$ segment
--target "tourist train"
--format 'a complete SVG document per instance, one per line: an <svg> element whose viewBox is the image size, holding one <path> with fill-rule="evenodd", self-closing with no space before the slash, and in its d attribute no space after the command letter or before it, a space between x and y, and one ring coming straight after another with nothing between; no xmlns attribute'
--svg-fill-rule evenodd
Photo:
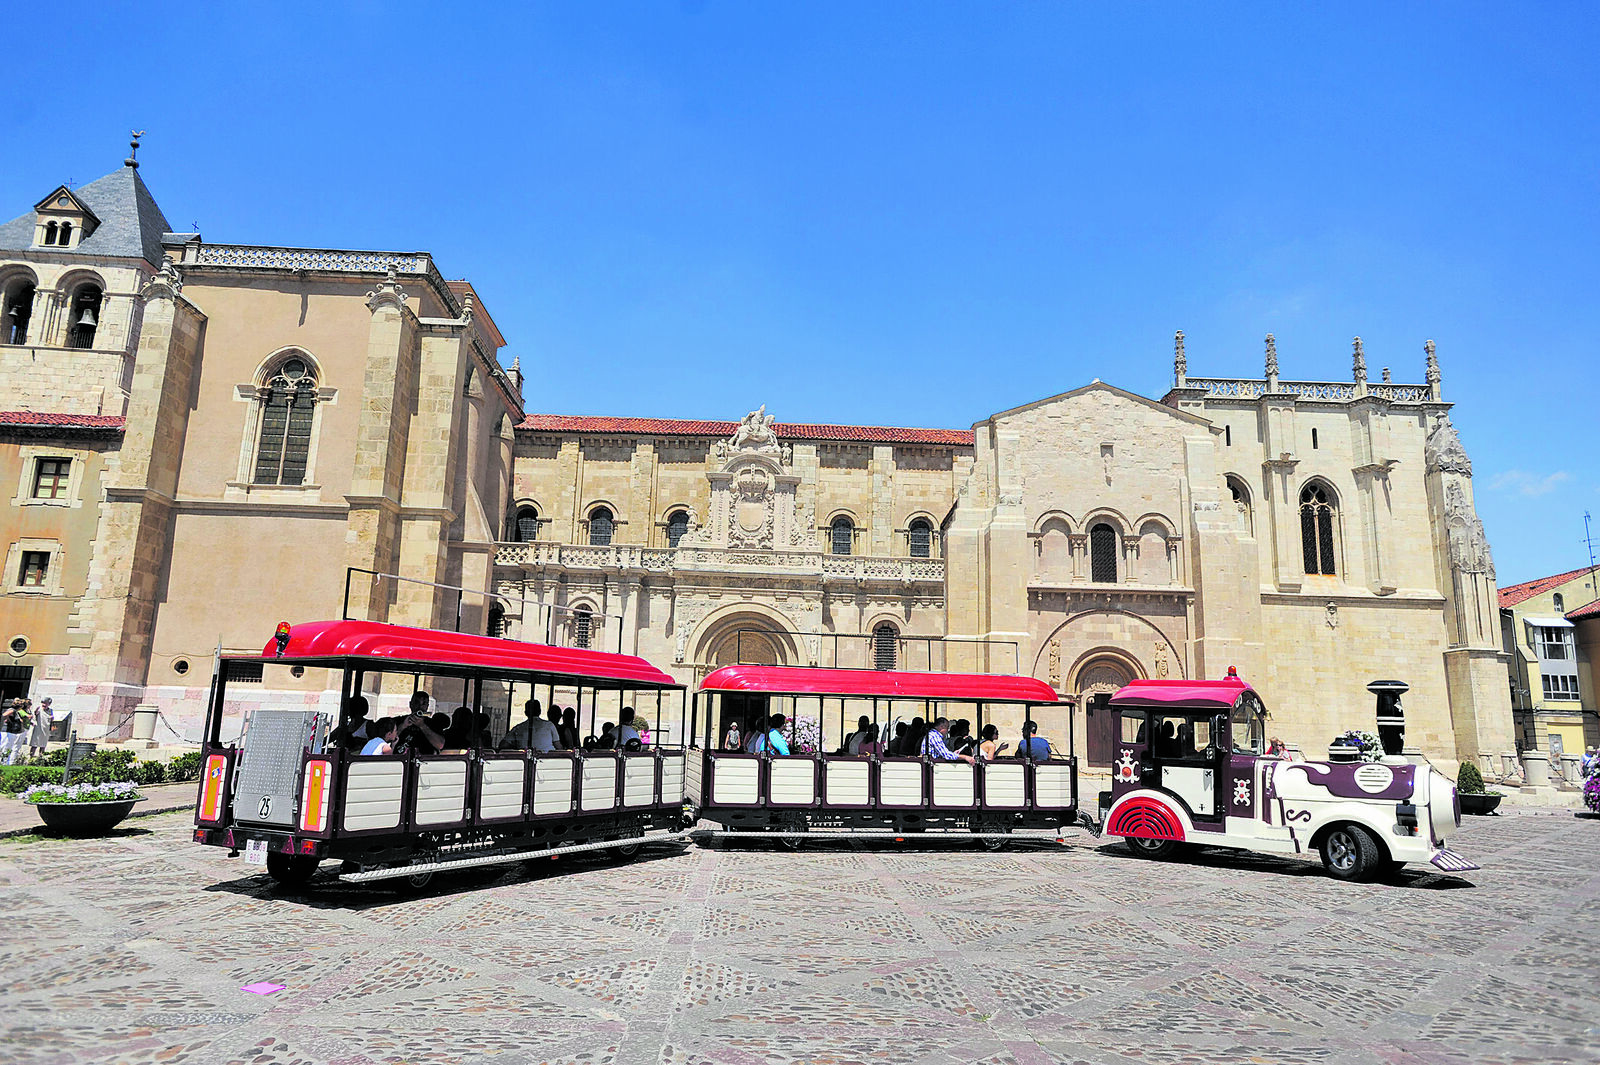
<svg viewBox="0 0 1600 1065"><path fill-rule="evenodd" d="M1072 826L1123 840L1135 855L1166 859L1195 844L1279 854L1319 853L1331 876L1365 880L1418 861L1455 873L1479 867L1446 847L1461 819L1454 784L1435 770L1395 756L1361 764L1279 759L1265 751L1264 704L1244 680L1134 680L1110 698L1114 761L1111 788L1098 796L1098 820L1082 808L1070 703L1041 681L1022 676L734 664L711 671L693 693L641 657L353 620L280 625L260 655L220 658L207 713L194 840L239 855L283 884L305 884L325 860L338 861L345 882L387 881L416 890L440 872L600 850L629 855L649 841L702 841L750 833L791 848L808 839L966 840L996 849L1023 834L1053 844ZM257 679L264 670L326 669L339 676L341 706L380 689L398 699L385 677L410 686L412 709L457 689L467 733L431 734L435 751L357 753L330 741L331 717L315 707L256 706L244 713L236 740L223 742L231 675ZM597 736L602 697L625 716L639 705L656 728L655 740L553 750L495 749L493 717L509 726L520 693L538 699L551 707L562 697ZM943 729L955 719L973 722L991 757L957 755L947 749ZM832 753L822 741L829 719L867 726ZM929 737L909 750L877 743L908 727ZM1056 751L1034 731L1041 725L1065 745Z"/></svg>

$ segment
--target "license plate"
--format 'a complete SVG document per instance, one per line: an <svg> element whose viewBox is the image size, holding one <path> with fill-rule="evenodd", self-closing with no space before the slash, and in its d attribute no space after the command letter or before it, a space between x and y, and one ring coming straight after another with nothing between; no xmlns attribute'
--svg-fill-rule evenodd
<svg viewBox="0 0 1600 1065"><path fill-rule="evenodd" d="M246 844L244 859L246 864L257 865L265 865L267 861L268 849L268 843L264 840L248 840Z"/></svg>

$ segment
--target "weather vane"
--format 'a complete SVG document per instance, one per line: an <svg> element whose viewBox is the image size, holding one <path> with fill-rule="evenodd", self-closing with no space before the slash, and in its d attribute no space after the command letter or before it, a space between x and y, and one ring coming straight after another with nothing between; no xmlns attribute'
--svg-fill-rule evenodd
<svg viewBox="0 0 1600 1065"><path fill-rule="evenodd" d="M130 144L131 152L130 156L125 162L126 166L133 169L138 169L139 165L136 159L136 155L139 144L139 140L145 133L145 131L139 130L131 131L132 137Z"/></svg>

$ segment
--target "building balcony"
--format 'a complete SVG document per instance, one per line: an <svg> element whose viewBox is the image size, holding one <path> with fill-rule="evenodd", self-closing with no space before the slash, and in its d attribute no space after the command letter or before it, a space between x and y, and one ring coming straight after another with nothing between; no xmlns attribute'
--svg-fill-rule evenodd
<svg viewBox="0 0 1600 1065"><path fill-rule="evenodd" d="M505 542L496 545L495 564L498 568L537 571L655 574L721 572L804 577L830 583L944 584L946 562L941 558L825 554L817 551L795 550L725 549L701 547L657 548L620 544L602 546L569 544L555 541Z"/></svg>

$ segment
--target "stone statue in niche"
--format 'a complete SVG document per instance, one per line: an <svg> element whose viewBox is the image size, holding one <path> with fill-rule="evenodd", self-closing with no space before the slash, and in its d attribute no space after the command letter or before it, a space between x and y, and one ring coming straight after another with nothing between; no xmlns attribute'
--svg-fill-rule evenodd
<svg viewBox="0 0 1600 1065"><path fill-rule="evenodd" d="M773 427L776 415L767 415L764 404L756 410L747 413L741 421L728 443L732 451L749 450L778 453L779 447Z"/></svg>
<svg viewBox="0 0 1600 1065"><path fill-rule="evenodd" d="M1166 645L1162 643L1158 643L1155 648L1153 666L1153 671L1156 678L1167 678L1170 668Z"/></svg>
<svg viewBox="0 0 1600 1065"><path fill-rule="evenodd" d="M1061 674L1061 655L1059 638L1051 641L1048 652L1048 682L1051 687L1059 691L1062 685Z"/></svg>

